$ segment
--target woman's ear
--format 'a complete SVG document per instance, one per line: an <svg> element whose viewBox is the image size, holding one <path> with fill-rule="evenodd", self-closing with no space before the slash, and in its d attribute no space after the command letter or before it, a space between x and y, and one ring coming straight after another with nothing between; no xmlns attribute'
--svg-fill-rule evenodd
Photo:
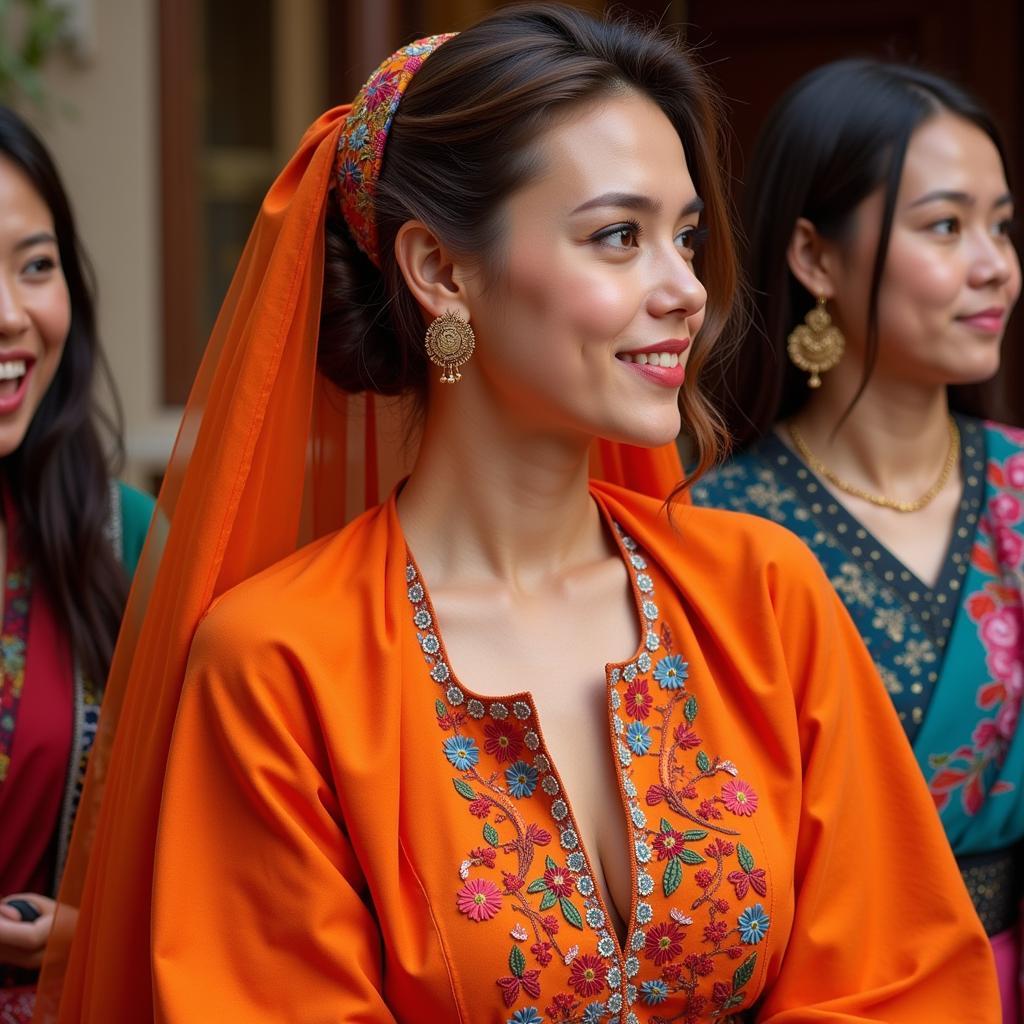
<svg viewBox="0 0 1024 1024"><path fill-rule="evenodd" d="M402 275L411 293L431 320L448 311L456 312L465 320L469 319L469 297L464 283L465 276L458 261L454 259L440 239L421 221L409 220L399 229L395 241L395 256Z"/></svg>
<svg viewBox="0 0 1024 1024"><path fill-rule="evenodd" d="M834 243L823 238L811 221L802 217L796 221L787 251L787 262L792 273L813 296L831 299L836 293L836 283L834 277L837 262Z"/></svg>

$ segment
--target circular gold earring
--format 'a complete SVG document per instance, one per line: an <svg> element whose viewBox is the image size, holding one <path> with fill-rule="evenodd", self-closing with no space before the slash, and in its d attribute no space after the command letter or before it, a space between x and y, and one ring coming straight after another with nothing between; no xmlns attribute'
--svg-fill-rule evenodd
<svg viewBox="0 0 1024 1024"><path fill-rule="evenodd" d="M840 330L834 325L826 307L826 297L818 296L817 305L806 314L804 324L797 326L788 337L787 349L789 357L796 366L810 374L808 385L812 388L820 388L821 381L820 374L834 368L843 356L845 340Z"/></svg>
<svg viewBox="0 0 1024 1024"><path fill-rule="evenodd" d="M457 369L469 360L475 350L475 335L468 321L451 311L447 311L432 322L427 329L425 342L428 358L436 365L442 368L441 383L454 383L462 378Z"/></svg>

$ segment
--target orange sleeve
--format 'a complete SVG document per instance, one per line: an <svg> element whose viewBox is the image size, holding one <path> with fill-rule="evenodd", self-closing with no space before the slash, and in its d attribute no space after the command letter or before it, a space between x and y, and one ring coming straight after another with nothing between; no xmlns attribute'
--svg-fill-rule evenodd
<svg viewBox="0 0 1024 1024"><path fill-rule="evenodd" d="M798 540L778 538L786 557L769 582L797 705L803 773L803 786L794 869L795 911L792 933L774 978L770 977L757 1019L764 1024L871 1021L904 1024L947 1021L962 1024L997 1024L1002 1020L991 949L971 904L922 777L893 708L860 637L814 557Z"/></svg>
<svg viewBox="0 0 1024 1024"><path fill-rule="evenodd" d="M376 1024L395 1021L382 998L381 936L369 903L363 875L346 835L318 719L318 704L296 653L266 637L265 625L274 621L272 610L233 605L228 599L213 610L196 633L173 737L158 830L154 887L153 954L155 1021L178 1024L206 1021L253 1024L342 1021Z"/></svg>

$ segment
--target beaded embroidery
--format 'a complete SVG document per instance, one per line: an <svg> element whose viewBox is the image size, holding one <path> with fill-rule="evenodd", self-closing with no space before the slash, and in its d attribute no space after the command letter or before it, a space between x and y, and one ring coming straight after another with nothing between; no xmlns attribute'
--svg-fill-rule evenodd
<svg viewBox="0 0 1024 1024"><path fill-rule="evenodd" d="M492 700L466 693L452 676L424 586L410 558L405 576L418 640L432 679L445 693L434 705L443 755L455 772L451 785L480 824L482 844L467 851L458 868L457 908L474 924L513 919L507 973L495 979L512 1024L640 1024L639 1010L653 1014L646 1021L724 1021L745 1003L759 957L754 947L763 940L771 922L762 902L768 895L768 876L740 835L740 826L757 812L758 796L731 762L705 752L695 726L699 711L697 698L688 688L688 664L676 649L670 627L659 619L652 578L637 545L617 528L639 599L644 629L643 650L635 660L608 671L608 690L618 772L627 801L629 838L636 874L626 948L619 951L559 778L542 747L533 703L513 698ZM646 757L654 770L641 798L635 777ZM683 896L684 873L691 873L687 912L666 903ZM648 809L661 806L657 821L648 818ZM538 1004L511 1010L529 999Z"/></svg>

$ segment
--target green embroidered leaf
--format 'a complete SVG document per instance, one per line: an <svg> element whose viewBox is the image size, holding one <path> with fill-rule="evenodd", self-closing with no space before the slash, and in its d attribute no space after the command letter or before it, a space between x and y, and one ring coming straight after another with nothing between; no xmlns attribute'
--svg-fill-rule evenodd
<svg viewBox="0 0 1024 1024"><path fill-rule="evenodd" d="M543 878L532 881L527 889L527 892L533 894L540 892L547 892L547 885Z"/></svg>
<svg viewBox="0 0 1024 1024"><path fill-rule="evenodd" d="M755 868L755 861L751 852L741 842L737 846L737 856L741 867L744 872L749 873Z"/></svg>
<svg viewBox="0 0 1024 1024"><path fill-rule="evenodd" d="M757 953L754 952L738 967L733 976L733 992L737 992L745 985L749 982L753 975L757 959Z"/></svg>
<svg viewBox="0 0 1024 1024"><path fill-rule="evenodd" d="M672 831L672 825L664 818L660 818L660 832L665 833Z"/></svg>
<svg viewBox="0 0 1024 1024"><path fill-rule="evenodd" d="M549 870L557 870L557 865L551 856L546 856L545 861L545 867Z"/></svg>
<svg viewBox="0 0 1024 1024"><path fill-rule="evenodd" d="M711 763L709 757L704 751L700 751L697 756L696 762L698 769L702 772L706 772L710 769Z"/></svg>
<svg viewBox="0 0 1024 1024"><path fill-rule="evenodd" d="M442 718L446 715L447 711L445 706L442 701L436 699L435 704L435 708L436 714L438 718Z"/></svg>
<svg viewBox="0 0 1024 1024"><path fill-rule="evenodd" d="M525 956L518 945L514 945L511 950L508 961L510 970L514 977L521 978L525 970L526 964Z"/></svg>
<svg viewBox="0 0 1024 1024"><path fill-rule="evenodd" d="M568 923L575 928L582 930L583 926L583 920L579 911L571 901L567 897L562 897L559 901L560 906L563 916Z"/></svg>
<svg viewBox="0 0 1024 1024"><path fill-rule="evenodd" d="M495 847L499 845L500 840L496 830L488 821L483 828L483 837L488 844Z"/></svg>
<svg viewBox="0 0 1024 1024"><path fill-rule="evenodd" d="M545 911L553 907L558 900L558 897L553 893L547 890L541 901L539 909Z"/></svg>
<svg viewBox="0 0 1024 1024"><path fill-rule="evenodd" d="M474 800L476 797L474 790L466 783L462 780L457 778L452 780L456 791L467 800Z"/></svg>
<svg viewBox="0 0 1024 1024"><path fill-rule="evenodd" d="M705 863L705 858L693 850L685 849L681 851L680 856L684 864L695 865Z"/></svg>
<svg viewBox="0 0 1024 1024"><path fill-rule="evenodd" d="M663 876L663 891L665 896L669 897L674 893L681 883L683 875L682 866L682 862L679 857L671 857L667 864Z"/></svg>
<svg viewBox="0 0 1024 1024"><path fill-rule="evenodd" d="M691 723L696 719L698 712L698 704L695 696L690 695L684 706L684 714L688 722Z"/></svg>
<svg viewBox="0 0 1024 1024"><path fill-rule="evenodd" d="M682 833L684 841L700 841L706 839L709 833L704 830L688 830Z"/></svg>
<svg viewBox="0 0 1024 1024"><path fill-rule="evenodd" d="M739 993L731 996L720 1005L722 1010L730 1009L741 1004L743 1000L743 993Z"/></svg>

